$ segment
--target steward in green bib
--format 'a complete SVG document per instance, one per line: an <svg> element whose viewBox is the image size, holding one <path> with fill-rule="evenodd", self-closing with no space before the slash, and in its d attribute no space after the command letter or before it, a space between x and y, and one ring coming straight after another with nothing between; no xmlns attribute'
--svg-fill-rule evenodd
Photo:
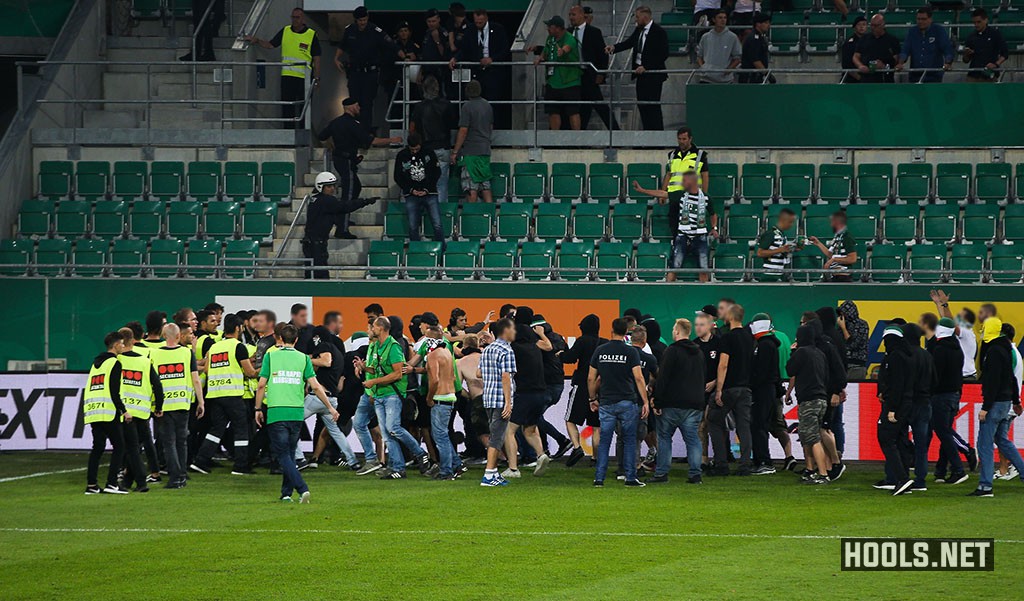
<svg viewBox="0 0 1024 601"><path fill-rule="evenodd" d="M159 473L149 420L155 405L159 407L163 404L163 390L159 379L149 357L136 352L133 346L128 346L128 342L135 343L129 330L126 337L122 332L125 349L118 357L121 368L120 396L127 412L124 417L125 461L128 471L128 477L136 482L135 492L148 492L147 473L144 469L139 451L141 446L146 449L150 465L149 473Z"/></svg>
<svg viewBox="0 0 1024 601"><path fill-rule="evenodd" d="M244 399L246 390L246 379L256 377L257 373L252 366L248 348L240 340L242 321L236 314L225 316L223 340L213 343L207 354L207 382L206 397L209 408L207 414L210 421L209 429L190 469L202 473L209 473L213 466L212 457L221 445L221 440L230 423L234 442L234 465L232 474L239 475L252 473L249 463L249 422L248 409Z"/></svg>
<svg viewBox="0 0 1024 601"><path fill-rule="evenodd" d="M111 332L104 337L105 351L96 357L90 370L83 394L84 423L92 429L93 442L88 461L86 495L103 493L128 494L128 490L118 485L117 478L122 466L125 445L121 418L126 412L120 397L121 366L117 356L124 348L122 336L117 332ZM101 489L97 483L100 459L105 451L108 441L112 447L112 454L105 488Z"/></svg>
<svg viewBox="0 0 1024 601"><path fill-rule="evenodd" d="M181 331L178 325L170 323L163 326L163 334L167 342L161 348L152 350L150 359L163 389L163 404L154 408L160 442L163 447L168 475L168 483L165 488L175 489L184 487L186 482L188 431L189 416L193 403L197 401L196 415L201 416L205 414L205 401L194 354L189 347L180 345Z"/></svg>
<svg viewBox="0 0 1024 601"><path fill-rule="evenodd" d="M278 461L282 472L281 500L291 502L293 491L300 493L300 503L309 503L309 489L296 466L295 455L305 414L305 391L307 384L320 401L329 405L324 389L315 378L315 373L310 357L294 349L298 336L297 327L285 323L277 332L283 345L278 351L266 354L263 359L255 403L257 423L267 427L272 456ZM265 418L261 408L265 403L267 409Z"/></svg>

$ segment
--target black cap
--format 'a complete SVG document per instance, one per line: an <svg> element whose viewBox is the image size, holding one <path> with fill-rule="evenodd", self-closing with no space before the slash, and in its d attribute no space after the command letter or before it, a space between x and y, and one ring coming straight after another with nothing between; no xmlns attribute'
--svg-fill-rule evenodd
<svg viewBox="0 0 1024 601"><path fill-rule="evenodd" d="M368 12L365 6L359 6L353 10L353 17L356 19L360 19L364 18L368 16Z"/></svg>
<svg viewBox="0 0 1024 601"><path fill-rule="evenodd" d="M851 25L855 27L858 23L862 22L866 22L867 20L866 16L863 14L859 14L853 21Z"/></svg>
<svg viewBox="0 0 1024 601"><path fill-rule="evenodd" d="M411 27L410 24L406 21L402 21L397 24L397 25L395 29L396 32L404 28L410 29L411 31Z"/></svg>
<svg viewBox="0 0 1024 601"><path fill-rule="evenodd" d="M437 9L433 8L427 10L425 14L425 18L431 18L439 15L439 13Z"/></svg>
<svg viewBox="0 0 1024 601"><path fill-rule="evenodd" d="M717 308L712 305L707 305L702 308L700 312L704 313L712 317L717 317Z"/></svg>
<svg viewBox="0 0 1024 601"><path fill-rule="evenodd" d="M435 313L429 312L425 312L421 314L420 319L421 323L425 323L429 326L439 325L439 319Z"/></svg>
<svg viewBox="0 0 1024 601"><path fill-rule="evenodd" d="M555 15L548 20L544 21L544 25L553 25L558 27L565 28L565 22L563 18L559 15Z"/></svg>
<svg viewBox="0 0 1024 601"><path fill-rule="evenodd" d="M770 22L771 20L770 14L759 12L755 14L753 21L754 24L757 24L765 22Z"/></svg>
<svg viewBox="0 0 1024 601"><path fill-rule="evenodd" d="M588 15L593 14L593 10L592 7L588 6L583 6L582 11L583 9L583 13Z"/></svg>
<svg viewBox="0 0 1024 601"><path fill-rule="evenodd" d="M353 105L358 104L358 100L353 97L349 97L344 99L342 104L346 107L349 106Z"/></svg>

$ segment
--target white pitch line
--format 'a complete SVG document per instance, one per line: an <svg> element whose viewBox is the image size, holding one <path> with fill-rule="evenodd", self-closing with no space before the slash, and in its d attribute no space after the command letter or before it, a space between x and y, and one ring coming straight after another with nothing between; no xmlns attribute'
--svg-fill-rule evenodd
<svg viewBox="0 0 1024 601"><path fill-rule="evenodd" d="M0 478L0 483L10 482L15 481L32 478L77 472L86 471L87 467L79 467L70 469L35 473L10 477Z"/></svg>
<svg viewBox="0 0 1024 601"><path fill-rule="evenodd" d="M838 540L844 538L856 538L837 535L779 535L748 533L675 533L607 532L553 531L500 531L478 530L396 530L379 531L362 529L241 529L173 528L0 528L0 532L21 533L143 533L166 534L238 534L242 533L261 534L324 534L347 535L427 535L448 536L455 535L478 536L538 536L577 537L583 534L592 537L656 538L702 538L757 539L820 540ZM1016 539L995 539L995 542L1006 544L1024 544L1024 540Z"/></svg>

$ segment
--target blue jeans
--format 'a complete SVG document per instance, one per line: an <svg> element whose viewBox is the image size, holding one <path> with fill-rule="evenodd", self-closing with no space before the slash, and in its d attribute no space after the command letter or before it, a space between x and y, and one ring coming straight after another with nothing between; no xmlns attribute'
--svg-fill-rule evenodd
<svg viewBox="0 0 1024 601"><path fill-rule="evenodd" d="M595 481L604 481L609 461L610 448L612 438L611 433L615 431L616 425L620 425L623 439L623 456L629 458L635 457L637 452L637 430L639 418L639 407L633 400L623 400L615 403L600 405L599 410L600 428L607 434L601 437L597 457ZM625 463L625 473L627 481L637 480L635 461L630 460Z"/></svg>
<svg viewBox="0 0 1024 601"><path fill-rule="evenodd" d="M267 426L272 456L277 460L283 473L281 492L281 497L291 497L294 491L304 493L309 490L298 469L294 458L299 439L299 435L302 425L301 421L282 421L272 423Z"/></svg>
<svg viewBox="0 0 1024 601"><path fill-rule="evenodd" d="M841 456L844 452L845 448L845 429L843 421L843 411L844 403L841 403L833 409L832 415L831 430L835 439L837 451Z"/></svg>
<svg viewBox="0 0 1024 601"><path fill-rule="evenodd" d="M707 269L709 250L707 234L691 236L677 234L674 239L672 251L672 269L678 269L682 268L686 257L692 254L696 258L701 269Z"/></svg>
<svg viewBox="0 0 1024 601"><path fill-rule="evenodd" d="M434 153L438 160L440 168L440 176L437 183L438 199L440 203L448 202L448 197L450 170L450 163L451 151L448 149L435 149Z"/></svg>
<svg viewBox="0 0 1024 601"><path fill-rule="evenodd" d="M657 458L656 476L666 476L669 472L672 459L672 439L676 430L680 430L687 449L687 457L690 477L700 476L702 472L701 467L702 446L698 434L698 429L703 416L703 411L693 409L671 408L664 408L661 415L656 417L656 422L659 452Z"/></svg>
<svg viewBox="0 0 1024 601"><path fill-rule="evenodd" d="M450 439L448 426L454 406L446 403L436 403L430 410L431 429L435 444L437 448L439 459L439 475L445 477L452 476L456 470L462 466L461 459Z"/></svg>
<svg viewBox="0 0 1024 601"><path fill-rule="evenodd" d="M910 427L913 435L915 460L914 467L915 476L914 480L916 484L921 485L925 484L928 471L928 453L931 437L931 418L932 412L930 403L921 404L919 403L914 406L913 414L910 420Z"/></svg>
<svg viewBox="0 0 1024 601"><path fill-rule="evenodd" d="M317 415L322 421L330 437L335 441L346 460L351 465L356 463L357 459L348 442L346 437L341 431L338 425L331 417L330 413L322 402L314 394L308 394L305 398L305 417L307 418L313 415ZM337 409L337 400L332 397L328 398L333 408ZM296 459L303 458L302 452L296 447L295 455Z"/></svg>
<svg viewBox="0 0 1024 601"><path fill-rule="evenodd" d="M932 411L931 428L940 443L940 451L935 470L936 477L945 477L948 465L951 475L959 475L965 472L959 449L954 436L953 424L956 415L959 410L960 393L954 392L932 394L931 400Z"/></svg>
<svg viewBox="0 0 1024 601"><path fill-rule="evenodd" d="M419 450L415 457L420 457L425 454L417 441L401 424L401 417L403 402L399 395L389 395L374 399L374 407L378 420L382 427L382 435L388 451L389 466L392 471L405 472L405 462L403 456L402 445L413 451Z"/></svg>
<svg viewBox="0 0 1024 601"><path fill-rule="evenodd" d="M1009 430L1011 401L1000 401L994 403L991 409L987 413L985 421L980 422L977 447L979 461L979 480L978 489L991 491L994 474L994 446L998 447L1002 456L1007 458L1022 476L1024 481L1024 462L1014 444L1008 437Z"/></svg>
<svg viewBox="0 0 1024 601"><path fill-rule="evenodd" d="M367 462L379 460L375 451L375 447L368 426L371 420L371 416L374 409L374 402L372 398L365 394L360 399L353 420L353 428L359 440L364 452L364 460Z"/></svg>
<svg viewBox="0 0 1024 601"><path fill-rule="evenodd" d="M403 195L409 223L409 237L412 242L421 240L420 230L423 212L427 212L433 227L433 239L438 242L444 242L444 235L442 227L438 198L438 194L429 194L425 196Z"/></svg>

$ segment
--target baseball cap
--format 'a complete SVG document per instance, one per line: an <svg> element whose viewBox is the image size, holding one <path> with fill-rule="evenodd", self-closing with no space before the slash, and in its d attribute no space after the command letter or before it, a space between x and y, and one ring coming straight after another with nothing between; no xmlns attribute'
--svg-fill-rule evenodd
<svg viewBox="0 0 1024 601"><path fill-rule="evenodd" d="M360 19L364 18L368 16L368 12L365 6L359 6L353 10L353 17L356 19Z"/></svg>
<svg viewBox="0 0 1024 601"><path fill-rule="evenodd" d="M420 315L420 319L421 323L425 323L429 326L437 325L440 323L437 315L431 312L426 312Z"/></svg>
<svg viewBox="0 0 1024 601"><path fill-rule="evenodd" d="M705 305L702 309L696 312L698 314L703 313L708 315L712 317L717 317L717 308L713 305Z"/></svg>
<svg viewBox="0 0 1024 601"><path fill-rule="evenodd" d="M593 14L593 10L592 7L588 6L584 6L583 9L583 13L588 15Z"/></svg>
<svg viewBox="0 0 1024 601"><path fill-rule="evenodd" d="M349 97L344 99L342 103L345 107L353 105L358 104L358 100L353 97Z"/></svg>
<svg viewBox="0 0 1024 601"><path fill-rule="evenodd" d="M425 18L433 18L431 17L439 16L439 11L435 8L431 8L427 10L425 14Z"/></svg>
<svg viewBox="0 0 1024 601"><path fill-rule="evenodd" d="M563 28L565 27L565 22L563 18L559 15L555 15L548 20L544 21L544 25L552 25Z"/></svg>
<svg viewBox="0 0 1024 601"><path fill-rule="evenodd" d="M766 22L770 22L771 18L769 14L760 12L759 12L754 15L753 23L756 24Z"/></svg>

